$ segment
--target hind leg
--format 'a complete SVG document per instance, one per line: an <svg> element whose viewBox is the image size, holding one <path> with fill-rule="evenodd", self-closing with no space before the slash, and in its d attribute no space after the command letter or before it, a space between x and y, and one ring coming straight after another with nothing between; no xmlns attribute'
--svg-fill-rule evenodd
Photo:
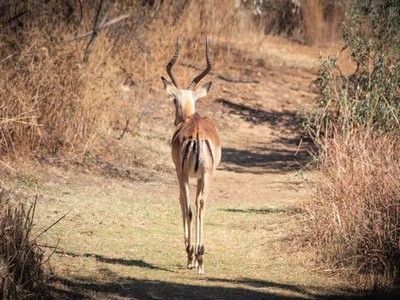
<svg viewBox="0 0 400 300"><path fill-rule="evenodd" d="M205 204L207 199L212 178L212 174L205 173L202 179L198 179L197 185L196 208L196 235L195 256L196 260L197 272L200 275L204 274L204 264L203 257L205 249L203 244L204 234L204 229L203 231L204 224Z"/></svg>
<svg viewBox="0 0 400 300"><path fill-rule="evenodd" d="M180 203L182 214L184 233L184 239L185 247L187 254L187 266L189 269L193 268L193 260L194 248L192 244L192 235L191 231L192 226L193 214L190 206L189 191L189 184L188 179L179 178L180 194Z"/></svg>

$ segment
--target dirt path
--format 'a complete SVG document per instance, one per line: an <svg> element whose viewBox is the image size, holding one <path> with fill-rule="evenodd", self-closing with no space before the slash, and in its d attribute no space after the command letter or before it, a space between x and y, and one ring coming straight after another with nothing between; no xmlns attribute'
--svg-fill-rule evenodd
<svg viewBox="0 0 400 300"><path fill-rule="evenodd" d="M291 244L290 235L302 225L297 210L307 192L306 180L297 173L298 167L296 161L305 161L307 157L304 142L299 148L300 134L300 121L296 115L297 106L304 100L311 97L308 85L313 76L307 72L292 70L271 71L262 68L245 73L259 80L259 84L235 84L236 91L232 92L232 84L219 80L216 85L218 89L209 100L199 104L198 110L207 114L218 121L223 143L223 159L207 205L205 231L205 276L197 276L195 270L186 270L177 185L171 162L166 172L159 173L147 182L126 180L62 170L54 168L49 176L40 178L37 189L41 193L37 215L38 230L45 227L67 212L67 216L47 233L42 242L48 245L59 245L51 260L54 277L52 287L57 298L158 299L287 299L323 298L327 295L342 295L342 283L312 270L311 255L302 251Z"/></svg>

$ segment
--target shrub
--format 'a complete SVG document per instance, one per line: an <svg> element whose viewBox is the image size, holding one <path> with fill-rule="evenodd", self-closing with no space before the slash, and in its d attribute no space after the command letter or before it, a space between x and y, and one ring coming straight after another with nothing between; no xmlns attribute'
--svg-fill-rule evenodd
<svg viewBox="0 0 400 300"><path fill-rule="evenodd" d="M306 125L315 139L324 136L332 136L333 129L340 129L340 132L345 134L351 132L354 128L371 127L377 132L390 132L400 135L400 27L395 25L400 23L400 2L394 0L386 1L371 1L355 1L348 19L344 27L344 37L346 48L350 49L351 58L357 66L355 73L347 76L343 75L337 63L337 58L330 58L321 62L317 78L314 83L318 96L312 113L309 117Z"/></svg>
<svg viewBox="0 0 400 300"><path fill-rule="evenodd" d="M317 159L318 168L320 173L316 182L316 188L306 205L308 230L304 233L319 253L322 260L337 269L351 270L351 275L358 274L358 278L372 278L372 284L383 285L391 283L400 278L400 123L400 27L396 25L400 23L400 2L394 0L382 1L365 1L355 0L344 28L344 41L357 68L354 74L348 75L342 74L336 58L330 58L322 62L314 85L318 94L314 107L305 124L319 151Z"/></svg>

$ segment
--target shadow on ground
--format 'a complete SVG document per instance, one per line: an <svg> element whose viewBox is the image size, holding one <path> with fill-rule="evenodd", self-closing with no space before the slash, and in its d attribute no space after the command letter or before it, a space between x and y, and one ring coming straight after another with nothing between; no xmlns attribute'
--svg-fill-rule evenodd
<svg viewBox="0 0 400 300"><path fill-rule="evenodd" d="M303 166L311 161L311 158L306 150L299 151L293 150L261 149L247 150L249 149L238 149L226 147L222 149L222 169L239 173L252 173L256 174L271 173L283 173L300 170Z"/></svg>
<svg viewBox="0 0 400 300"><path fill-rule="evenodd" d="M120 277L115 273L104 268L98 270L104 274L106 279L100 280L84 277L52 277L49 284L47 298L58 299L103 299L119 297L124 297L136 299L241 299L338 299L395 299L398 293L370 293L370 295L360 294L353 290L328 290L313 286L298 286L290 284L247 278L232 279L207 277L200 276L192 279L190 284L157 280L138 279L133 277ZM101 255L89 253L79 254L70 252L56 251L56 254L74 257L84 257L93 258L102 263L116 264L126 266L134 266L147 269L168 272L175 272L146 262L142 260L115 258L111 258ZM286 210L276 209L248 209L244 210L228 210L229 212L250 213L269 213L286 212ZM224 284L230 286L220 286Z"/></svg>
<svg viewBox="0 0 400 300"><path fill-rule="evenodd" d="M260 108L255 108L248 105L243 104L239 104L227 99L219 98L215 101L220 104L224 107L228 109L228 113L232 114L237 115L245 121L249 122L255 125L266 123L273 127L282 127L296 131L300 131L302 127L301 126L303 120L300 116L296 111L289 110L277 111L276 110L266 111Z"/></svg>
<svg viewBox="0 0 400 300"><path fill-rule="evenodd" d="M193 279L193 284L187 284L156 280L148 280L138 279L131 277L118 277L110 281L95 281L89 278L53 278L51 285L51 296L58 299L79 299L127 297L137 299L244 299L341 299L394 299L395 294L375 294L367 295L345 290L335 291L324 291L317 287L305 287L260 280L256 280L247 278L242 278L238 280L214 278L205 278ZM234 285L234 287L218 286L218 284L227 284Z"/></svg>
<svg viewBox="0 0 400 300"><path fill-rule="evenodd" d="M245 104L236 103L227 99L220 98L215 101L227 109L227 113L237 115L245 121L255 125L267 124L270 127L277 130L291 133L290 137L280 134L271 140L268 147L264 146L264 141L252 141L256 143L249 148L241 149L227 147L222 150L222 169L239 173L252 173L256 174L271 173L284 173L301 169L304 165L309 163L311 159L309 152L312 144L305 134L302 125L303 120L296 111L290 110L285 110L279 111L275 110L267 111L260 108L255 108ZM255 126L253 130L263 130Z"/></svg>
<svg viewBox="0 0 400 300"><path fill-rule="evenodd" d="M89 253L79 254L70 252L66 252L58 250L54 252L59 255L74 257L84 257L93 258L98 261L100 262L119 265L128 266L132 266L153 270L157 270L170 272L174 272L174 271L162 268L159 267L148 263L142 260L130 259L116 258L112 258L106 257L102 255Z"/></svg>

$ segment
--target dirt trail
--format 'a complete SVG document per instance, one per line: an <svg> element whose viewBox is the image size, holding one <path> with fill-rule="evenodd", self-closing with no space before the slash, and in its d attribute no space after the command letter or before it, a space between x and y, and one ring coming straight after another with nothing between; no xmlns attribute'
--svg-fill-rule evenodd
<svg viewBox="0 0 400 300"><path fill-rule="evenodd" d="M257 84L232 84L218 79L209 98L199 103L198 111L218 121L223 144L223 158L207 205L205 229L205 276L197 276L195 271L185 269L185 257L177 184L171 163L169 168L146 182L131 181L53 169L51 177L39 180L41 197L38 206L38 229L43 228L68 211L66 218L47 233L43 243L59 246L51 260L54 275L52 287L57 298L160 299L288 299L323 298L327 295L342 295L342 283L312 270L311 255L295 248L288 238L295 228L301 226L300 218L296 211L307 192L306 181L295 172L299 169L296 162L308 160L305 143L298 147L301 139L300 121L296 114L298 105L311 97L308 85L314 75L300 70L270 70L259 68L236 72L233 76L246 76L258 80Z"/></svg>

